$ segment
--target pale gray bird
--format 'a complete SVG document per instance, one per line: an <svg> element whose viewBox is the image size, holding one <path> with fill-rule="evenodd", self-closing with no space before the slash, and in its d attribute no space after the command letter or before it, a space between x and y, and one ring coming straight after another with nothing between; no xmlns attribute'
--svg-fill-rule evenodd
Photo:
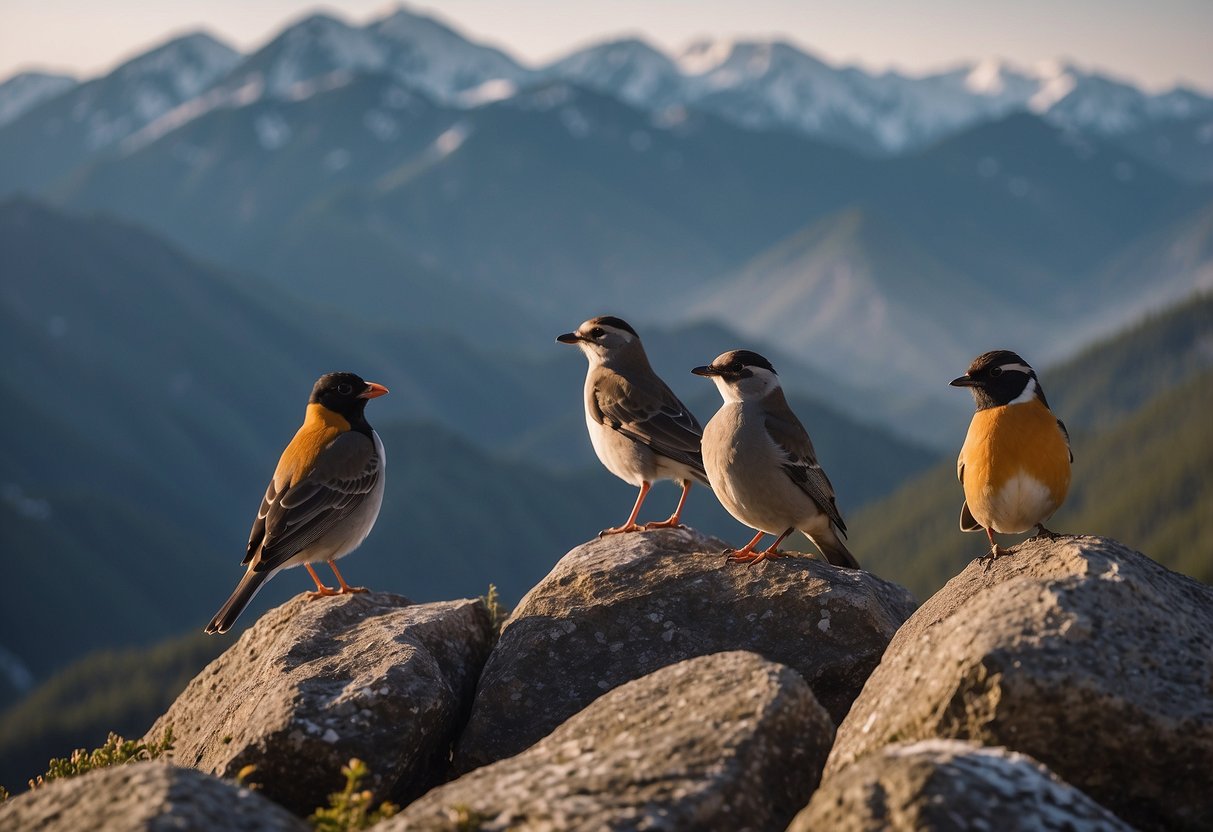
<svg viewBox="0 0 1213 832"><path fill-rule="evenodd" d="M652 369L637 333L629 324L614 316L603 316L584 321L576 331L558 336L558 342L577 345L590 361L584 389L586 423L592 444L600 461L612 474L641 489L629 518L622 526L605 529L601 535L660 528L677 528L693 480L708 484L700 449L702 429L698 421ZM666 479L678 482L683 490L675 511L667 520L640 525L635 522L652 483Z"/></svg>
<svg viewBox="0 0 1213 832"><path fill-rule="evenodd" d="M775 370L767 359L752 351L738 350L719 355L710 365L693 368L693 374L713 378L725 402L709 422L703 434L703 458L711 487L724 507L739 521L759 532L740 550L729 550L731 561L756 562L781 556L778 546L796 529L804 533L833 565L860 568L842 540L847 529L836 505L833 487L818 462L808 433L788 405ZM773 544L759 553L754 548L765 533L778 536Z"/></svg>

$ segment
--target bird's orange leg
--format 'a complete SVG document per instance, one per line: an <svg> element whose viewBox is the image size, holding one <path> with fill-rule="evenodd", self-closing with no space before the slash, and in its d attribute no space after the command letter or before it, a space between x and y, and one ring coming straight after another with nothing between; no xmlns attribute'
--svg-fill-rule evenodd
<svg viewBox="0 0 1213 832"><path fill-rule="evenodd" d="M328 564L334 573L340 585L340 590L339 594L357 594L370 591L364 587L352 587L348 585L337 568L334 560L329 560Z"/></svg>
<svg viewBox="0 0 1213 832"><path fill-rule="evenodd" d="M765 560L775 559L781 557L787 557L788 555L778 550L778 546L795 530L793 528L789 528L782 534L764 551L756 554L754 558L748 561L751 566L755 563Z"/></svg>
<svg viewBox="0 0 1213 832"><path fill-rule="evenodd" d="M724 554L727 555L726 562L748 562L756 559L761 556L753 551L755 546L764 535L764 532L760 531L740 550L730 549L726 549Z"/></svg>
<svg viewBox="0 0 1213 832"><path fill-rule="evenodd" d="M979 558L984 564L984 568L988 569L991 563L998 558L1010 553L999 546L994 536L993 530L987 527L985 530L991 545L991 551L986 555Z"/></svg>
<svg viewBox="0 0 1213 832"><path fill-rule="evenodd" d="M644 525L644 529L673 528L686 528L680 524L680 516L683 509L693 482L690 480L686 480L683 485L682 493L675 511L667 520L663 521L650 522Z"/></svg>
<svg viewBox="0 0 1213 832"><path fill-rule="evenodd" d="M635 523L636 519L643 503L652 485L647 481L642 481L639 494L631 514L626 522L623 526L610 528L604 530L600 532L599 537L612 534L640 531L643 528Z"/></svg>
<svg viewBox="0 0 1213 832"><path fill-rule="evenodd" d="M315 591L310 591L306 593L309 599L314 599L322 597L334 596L340 594L339 590L328 587L323 584L310 563L304 563L305 567L315 583L317 588Z"/></svg>

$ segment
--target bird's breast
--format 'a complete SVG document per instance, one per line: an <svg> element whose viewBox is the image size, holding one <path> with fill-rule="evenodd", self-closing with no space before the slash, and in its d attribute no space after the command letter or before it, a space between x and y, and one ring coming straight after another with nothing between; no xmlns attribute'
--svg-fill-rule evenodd
<svg viewBox="0 0 1213 832"><path fill-rule="evenodd" d="M350 424L344 417L319 404L313 403L308 405L304 422L291 441L284 450L274 474L275 490L281 491L306 475L314 466L322 450L341 434L350 430Z"/></svg>
<svg viewBox="0 0 1213 832"><path fill-rule="evenodd" d="M980 410L974 415L960 456L964 471L964 492L971 512L978 523L999 532L1016 533L1026 531L1055 512L1067 495L1071 474L1068 445L1053 413L1037 399L1030 402Z"/></svg>

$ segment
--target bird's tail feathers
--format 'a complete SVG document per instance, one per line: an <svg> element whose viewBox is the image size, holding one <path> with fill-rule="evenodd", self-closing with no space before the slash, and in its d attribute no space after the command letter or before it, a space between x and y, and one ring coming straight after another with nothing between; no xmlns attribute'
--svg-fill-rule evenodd
<svg viewBox="0 0 1213 832"><path fill-rule="evenodd" d="M820 532L806 533L829 562L834 565L852 569L861 569L860 565L831 525L828 531Z"/></svg>
<svg viewBox="0 0 1213 832"><path fill-rule="evenodd" d="M232 626L243 611L252 600L266 580L272 575L272 571L255 571L250 568L245 574L231 595L214 617L204 631L208 634L226 633Z"/></svg>

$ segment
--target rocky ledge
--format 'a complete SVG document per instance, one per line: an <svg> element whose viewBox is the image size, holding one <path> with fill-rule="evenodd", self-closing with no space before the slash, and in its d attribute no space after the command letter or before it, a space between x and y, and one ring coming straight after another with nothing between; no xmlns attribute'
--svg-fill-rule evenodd
<svg viewBox="0 0 1213 832"><path fill-rule="evenodd" d="M290 602L262 618L194 681L148 734L156 738L170 723L178 739L173 764L135 764L51 784L0 805L0 829L294 828L342 784L341 767L355 755L368 763L374 800L390 798L404 807L378 829L619 829L802 830L1119 829L1209 829L1213 810L1213 589L1167 570L1115 541L1088 537L1028 541L994 563L974 561L918 610L905 589L874 576L799 557L747 567L723 563L723 543L685 531L659 531L595 540L570 552L519 604L495 645L485 608L478 600L420 604L382 594Z"/></svg>

